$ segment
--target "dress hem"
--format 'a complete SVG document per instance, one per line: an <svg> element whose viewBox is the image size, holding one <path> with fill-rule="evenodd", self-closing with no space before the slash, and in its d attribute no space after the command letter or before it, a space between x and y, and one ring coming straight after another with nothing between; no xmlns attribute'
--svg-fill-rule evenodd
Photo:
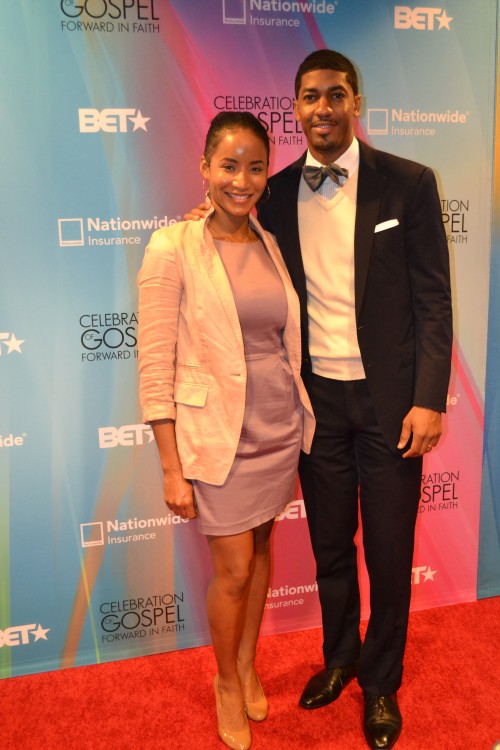
<svg viewBox="0 0 500 750"><path fill-rule="evenodd" d="M259 514L250 519L246 519L235 525L233 523L229 529L227 526L212 526L204 524L198 519L198 530L202 535L221 536L227 536L239 534L255 528L272 519L277 517L285 508L292 498L285 503L281 503L273 509Z"/></svg>

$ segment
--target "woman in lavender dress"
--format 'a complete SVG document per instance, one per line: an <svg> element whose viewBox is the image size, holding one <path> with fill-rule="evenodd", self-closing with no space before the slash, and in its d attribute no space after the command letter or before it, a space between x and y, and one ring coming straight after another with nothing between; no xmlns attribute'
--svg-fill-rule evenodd
<svg viewBox="0 0 500 750"><path fill-rule="evenodd" d="M208 184L212 209L204 221L186 221L153 233L139 276L139 335L140 391L144 420L152 425L164 474L164 499L171 512L190 519L196 517L200 532L207 536L215 571L208 590L207 610L218 671L214 682L219 736L228 747L244 750L252 743L248 718L259 721L266 719L268 704L255 669L256 647L270 575L270 538L275 518L292 498L300 448L309 452L315 421L300 375L300 326L298 301L276 243L250 213L267 188L269 138L261 123L251 113L223 112L212 120L201 162L201 173Z"/></svg>

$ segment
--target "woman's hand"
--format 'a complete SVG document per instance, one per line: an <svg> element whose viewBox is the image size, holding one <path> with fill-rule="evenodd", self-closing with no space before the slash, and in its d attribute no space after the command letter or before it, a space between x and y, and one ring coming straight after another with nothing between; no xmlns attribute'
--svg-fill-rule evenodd
<svg viewBox="0 0 500 750"><path fill-rule="evenodd" d="M192 483L187 480L178 472L170 471L166 471L164 475L164 500L169 510L173 513L185 519L194 519L197 515L196 511Z"/></svg>
<svg viewBox="0 0 500 750"><path fill-rule="evenodd" d="M150 422L160 456L164 477L163 497L166 504L171 512L185 519L192 519L197 516L192 485L190 481L184 478L180 459L178 453L175 434L175 426L172 419L161 419Z"/></svg>

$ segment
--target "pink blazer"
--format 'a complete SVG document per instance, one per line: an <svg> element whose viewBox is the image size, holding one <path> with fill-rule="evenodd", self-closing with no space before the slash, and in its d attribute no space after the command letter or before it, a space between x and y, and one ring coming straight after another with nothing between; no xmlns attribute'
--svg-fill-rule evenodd
<svg viewBox="0 0 500 750"><path fill-rule="evenodd" d="M208 216L204 221L183 221L153 233L138 276L139 296L139 327L138 338L141 405L145 422L168 418L176 420L176 440L185 477L217 485L224 483L232 466L239 441L244 416L247 375L242 334L232 291L221 258L206 238ZM251 224L262 238L283 282L288 302L288 314L283 339L303 407L303 450L309 453L315 425L311 404L300 376L301 355L299 302L274 237L262 228L255 218L251 216Z"/></svg>

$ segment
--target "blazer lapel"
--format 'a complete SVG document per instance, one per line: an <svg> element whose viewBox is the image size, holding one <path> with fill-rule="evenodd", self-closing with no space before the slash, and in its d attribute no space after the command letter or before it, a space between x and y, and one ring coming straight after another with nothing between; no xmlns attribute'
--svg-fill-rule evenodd
<svg viewBox="0 0 500 750"><path fill-rule="evenodd" d="M252 217L252 224L262 239L280 277L282 281L287 300L288 310L284 337L288 354L290 356L295 356L296 361L296 365L300 371L300 361L297 356L296 336L300 336L300 304L282 255L272 236L269 239L269 234L265 237L262 226Z"/></svg>
<svg viewBox="0 0 500 750"><path fill-rule="evenodd" d="M360 141L360 159L358 181L354 245L355 259L355 298L356 318L359 319L368 273L375 228L379 211L380 202L385 180L376 170L375 150Z"/></svg>
<svg viewBox="0 0 500 750"><path fill-rule="evenodd" d="M201 224L201 228L200 247L202 260L209 277L214 285L237 341L239 347L243 350L243 338L239 319L233 295L225 269L221 259L212 242L210 237L208 237L208 243L205 235L205 228L212 211Z"/></svg>

